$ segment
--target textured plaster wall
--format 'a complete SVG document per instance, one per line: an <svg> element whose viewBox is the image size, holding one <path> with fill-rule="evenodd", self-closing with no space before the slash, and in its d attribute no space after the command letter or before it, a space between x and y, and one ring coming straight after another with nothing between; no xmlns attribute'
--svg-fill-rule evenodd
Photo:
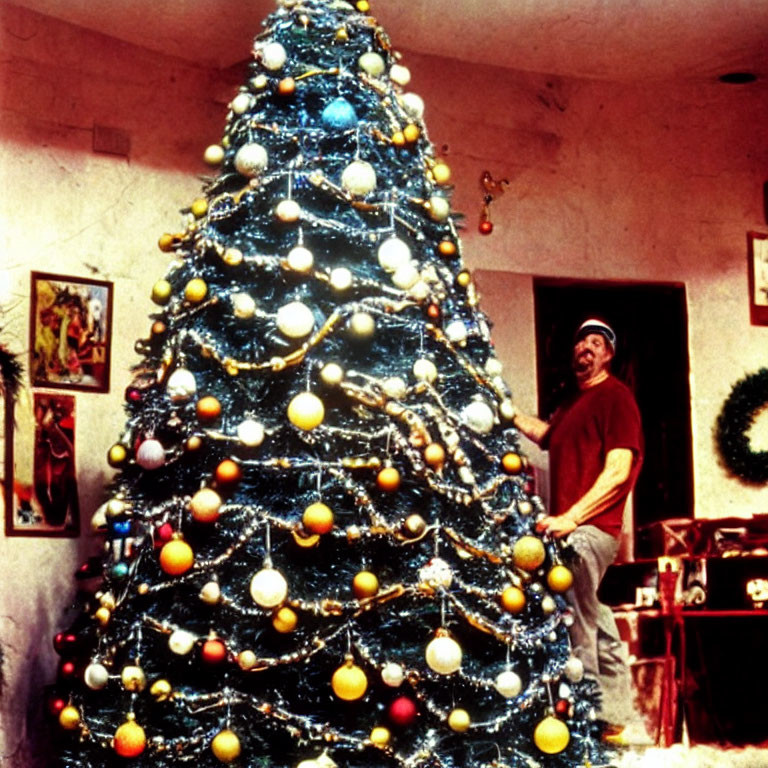
<svg viewBox="0 0 768 768"><path fill-rule="evenodd" d="M761 188L768 165L768 147L762 127L768 124L766 86L730 89L710 83L624 85L556 79L406 53L404 62L414 71L412 88L425 98L431 139L446 149L456 182L455 207L469 215L464 255L478 273L486 309L496 324L495 337L518 401L530 410L535 402L532 275L628 280L684 282L688 289L693 402L696 514L709 516L762 511L763 492L728 478L716 462L711 439L712 422L734 381L767 362L768 329L750 327L746 299L745 232L761 228ZM0 764L5 768L33 768L42 749L39 688L54 678L55 662L49 638L66 624L66 608L75 592L71 573L96 545L88 536L88 518L102 498L102 486L110 478L103 456L123 427L122 394L134 361L133 342L149 329L149 288L165 269L166 257L154 247L158 235L179 225L179 211L199 193L202 149L221 135L230 78L38 16L3 2L0 6L0 275L2 343L18 353L27 353L30 269L112 280L116 284L111 393L77 395L77 465L85 534L79 539L0 538ZM485 168L512 181L507 193L493 204L494 234L484 239L475 232L482 195L477 180ZM117 127L131 134L130 159L92 153L93 123Z"/></svg>

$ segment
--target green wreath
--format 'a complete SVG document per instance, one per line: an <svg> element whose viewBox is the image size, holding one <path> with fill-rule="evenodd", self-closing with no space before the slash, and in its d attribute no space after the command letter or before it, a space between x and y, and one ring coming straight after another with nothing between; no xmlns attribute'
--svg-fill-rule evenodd
<svg viewBox="0 0 768 768"><path fill-rule="evenodd" d="M768 404L768 369L762 367L758 372L748 375L735 384L725 402L717 420L715 437L719 451L727 467L733 474L750 483L763 484L768 483L768 451L753 451L747 434L754 421L757 412Z"/></svg>

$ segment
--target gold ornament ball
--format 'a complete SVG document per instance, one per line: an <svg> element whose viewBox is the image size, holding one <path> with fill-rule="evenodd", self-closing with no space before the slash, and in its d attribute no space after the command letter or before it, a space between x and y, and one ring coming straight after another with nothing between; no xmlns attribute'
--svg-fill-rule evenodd
<svg viewBox="0 0 768 768"><path fill-rule="evenodd" d="M305 529L311 533L316 534L325 534L331 531L333 527L334 518L332 510L325 504L321 502L317 502L308 506L305 510L302 517L302 522Z"/></svg>
<svg viewBox="0 0 768 768"><path fill-rule="evenodd" d="M287 634L293 631L296 627L298 623L298 615L290 608L286 606L279 609L273 618L272 623L276 631L282 634Z"/></svg>
<svg viewBox="0 0 768 768"><path fill-rule="evenodd" d="M286 77L279 81L277 89L279 95L284 96L289 96L294 94L296 90L296 83L293 77Z"/></svg>
<svg viewBox="0 0 768 768"><path fill-rule="evenodd" d="M204 155L204 161L210 165L218 165L224 160L225 154L223 146L214 144L206 148Z"/></svg>
<svg viewBox="0 0 768 768"><path fill-rule="evenodd" d="M392 135L391 140L395 147L401 148L406 145L406 140L403 131L397 131Z"/></svg>
<svg viewBox="0 0 768 768"><path fill-rule="evenodd" d="M94 612L94 617L101 626L106 626L110 622L111 618L111 612L109 608L103 606L98 609Z"/></svg>
<svg viewBox="0 0 768 768"><path fill-rule="evenodd" d="M424 450L424 457L426 464L434 469L442 467L446 456L445 451L441 444L437 443L430 443Z"/></svg>
<svg viewBox="0 0 768 768"><path fill-rule="evenodd" d="M110 465L114 467L118 467L126 461L127 457L127 451L125 447L119 443L114 445L108 450L107 460Z"/></svg>
<svg viewBox="0 0 768 768"><path fill-rule="evenodd" d="M159 305L165 305L170 299L172 292L172 287L169 281L162 279L154 283L151 293L151 298L153 302Z"/></svg>
<svg viewBox="0 0 768 768"><path fill-rule="evenodd" d="M199 198L194 200L190 207L191 214L197 218L202 218L207 213L208 209L208 201L204 198Z"/></svg>
<svg viewBox="0 0 768 768"><path fill-rule="evenodd" d="M289 404L287 411L287 415L290 422L295 426L302 430L309 431L317 427L323 422L325 414L325 409L323 403L319 397L310 392L302 392L294 397Z"/></svg>
<svg viewBox="0 0 768 768"><path fill-rule="evenodd" d="M467 270L463 270L459 272L456 278L456 282L459 287L466 288L470 285L471 281L471 275Z"/></svg>
<svg viewBox="0 0 768 768"><path fill-rule="evenodd" d="M379 582L377 576L373 573L369 571L361 571L356 574L353 580L353 591L357 599L364 599L377 595L379 588Z"/></svg>
<svg viewBox="0 0 768 768"><path fill-rule="evenodd" d="M471 723L469 715L465 709L459 708L455 708L450 713L448 717L448 724L452 731L460 733L466 732L469 728Z"/></svg>
<svg viewBox="0 0 768 768"><path fill-rule="evenodd" d="M523 469L523 461L519 454L511 452L508 452L502 458L502 466L504 471L508 474L517 474Z"/></svg>
<svg viewBox="0 0 768 768"><path fill-rule="evenodd" d="M160 553L159 560L161 569L169 575L178 576L182 575L188 571L192 566L194 562L194 554L191 547L186 542L181 539L174 539L163 545Z"/></svg>
<svg viewBox="0 0 768 768"><path fill-rule="evenodd" d="M340 27L335 34L335 39L340 42L347 42L349 38L348 30L344 27Z"/></svg>
<svg viewBox="0 0 768 768"><path fill-rule="evenodd" d="M193 495L190 504L190 510L193 518L197 521L203 523L213 523L217 521L219 517L219 511L222 504L221 496L217 492L210 488L202 488Z"/></svg>
<svg viewBox="0 0 768 768"><path fill-rule="evenodd" d="M80 712L75 706L69 705L63 708L59 714L59 725L66 730L74 730L79 727L81 720Z"/></svg>
<svg viewBox="0 0 768 768"><path fill-rule="evenodd" d="M399 471L393 467L384 467L379 472L376 481L378 488L387 492L394 492L399 488L401 480Z"/></svg>
<svg viewBox="0 0 768 768"><path fill-rule="evenodd" d="M564 722L552 716L547 716L537 725L534 734L534 742L539 750L547 754L556 754L561 752L567 747L570 740L569 730Z"/></svg>
<svg viewBox="0 0 768 768"><path fill-rule="evenodd" d="M371 6L368 0L359 0L356 4L357 10L363 13L369 13Z"/></svg>
<svg viewBox="0 0 768 768"><path fill-rule="evenodd" d="M198 304L204 300L208 292L208 287L206 282L201 278L192 278L186 285L184 291L184 296L187 301L192 304Z"/></svg>
<svg viewBox="0 0 768 768"><path fill-rule="evenodd" d="M445 185L450 181L451 175L451 171L449 166L442 162L437 162L432 169L432 174L436 183L440 185Z"/></svg>
<svg viewBox="0 0 768 768"><path fill-rule="evenodd" d="M238 737L232 730L225 729L216 734L211 743L211 749L215 757L222 763L232 763L238 758L241 752L241 745Z"/></svg>
<svg viewBox="0 0 768 768"><path fill-rule="evenodd" d="M389 743L391 739L391 733L388 728L381 726L377 726L372 729L369 738L371 743L378 747L386 747Z"/></svg>
<svg viewBox="0 0 768 768"><path fill-rule="evenodd" d="M415 513L408 516L405 521L403 526L405 532L409 537L414 538L422 535L426 529L427 523L421 515Z"/></svg>
<svg viewBox="0 0 768 768"><path fill-rule="evenodd" d="M158 246L160 250L164 252L168 252L172 251L174 246L176 242L176 238L173 234L165 233L161 235L158 241Z"/></svg>
<svg viewBox="0 0 768 768"><path fill-rule="evenodd" d="M573 574L567 567L561 564L557 564L552 567L547 576L547 584L552 591L558 593L564 593L573 585Z"/></svg>
<svg viewBox="0 0 768 768"><path fill-rule="evenodd" d="M407 143L413 143L417 141L420 136L420 129L417 125L413 124L409 124L404 128L403 133L404 138Z"/></svg>
<svg viewBox="0 0 768 768"><path fill-rule="evenodd" d="M455 255L457 249L455 244L452 240L446 239L440 242L438 246L438 250L441 256L449 257Z"/></svg>
<svg viewBox="0 0 768 768"><path fill-rule="evenodd" d="M123 668L121 675L121 680L125 689L130 692L140 692L144 690L146 686L146 675L141 667L134 665L129 665Z"/></svg>
<svg viewBox="0 0 768 768"><path fill-rule="evenodd" d="M531 535L520 538L514 545L513 550L513 561L516 566L526 571L533 571L543 564L546 557L545 549L541 539Z"/></svg>
<svg viewBox="0 0 768 768"><path fill-rule="evenodd" d="M205 396L196 403L196 410L197 418L203 422L212 422L218 419L221 414L222 408L221 404L217 398L213 396Z"/></svg>
<svg viewBox="0 0 768 768"><path fill-rule="evenodd" d="M137 723L133 719L129 719L118 728L114 737L114 748L116 753L122 757L131 758L136 757L143 753L146 747L146 736L143 728Z"/></svg>
<svg viewBox="0 0 768 768"><path fill-rule="evenodd" d="M250 650L244 650L237 656L238 666L245 671L252 669L256 666L258 660L256 654Z"/></svg>
<svg viewBox="0 0 768 768"><path fill-rule="evenodd" d="M157 701L160 702L166 701L170 699L172 695L172 687L169 681L165 679L157 679L151 686L149 691L151 696Z"/></svg>
<svg viewBox="0 0 768 768"><path fill-rule="evenodd" d="M186 451L190 452L194 452L200 449L203 443L202 438L198 435L191 435L186 441L184 446Z"/></svg>
<svg viewBox="0 0 768 768"><path fill-rule="evenodd" d="M515 586L508 586L502 593L500 599L501 604L504 609L512 614L516 614L521 612L525 606L526 600L524 592L519 588Z"/></svg>
<svg viewBox="0 0 768 768"><path fill-rule="evenodd" d="M367 689L367 678L364 672L359 666L355 665L351 658L347 658L344 664L334 672L331 683L334 694L339 698L346 701L354 701L362 698Z"/></svg>

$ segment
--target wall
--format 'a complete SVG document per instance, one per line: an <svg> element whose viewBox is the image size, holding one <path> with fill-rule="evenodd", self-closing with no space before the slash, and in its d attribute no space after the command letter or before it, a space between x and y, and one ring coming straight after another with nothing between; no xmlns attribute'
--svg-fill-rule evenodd
<svg viewBox="0 0 768 768"><path fill-rule="evenodd" d="M729 478L717 463L711 439L712 422L735 380L765 363L768 330L749 326L745 268L745 232L762 228L760 192L768 159L763 127L768 121L765 85L731 88L708 82L627 85L564 80L406 53L404 61L414 73L412 88L425 98L431 139L446 149L456 182L455 207L468 215L464 254L472 268L505 272L500 281L480 275L507 376L524 408L534 407L535 391L531 275L685 282L689 299L697 516L760 512L762 492ZM77 395L78 476L85 528L109 475L103 457L123 425L121 398L135 356L132 343L149 328L149 289L167 263L154 244L160 233L178 226L179 210L198 194L203 147L218 139L226 110L219 95L229 91L219 75L2 4L0 8L0 170L2 183L0 256L12 299L4 303L2 343L18 353L27 353L29 269L113 280L116 284L111 393ZM3 652L0 751L2 768L32 768L40 743L39 690L55 673L50 637L66 624L65 610L75 592L71 574L96 545L86 534L80 539L0 538L0 648ZM475 230L482 197L477 179L484 168L512 182L504 196L493 204L494 234L482 238ZM92 124L115 126L131 133L130 160L92 153Z"/></svg>
<svg viewBox="0 0 768 768"><path fill-rule="evenodd" d="M4 297L0 322L0 342L27 362L30 269L115 282L112 382L110 394L76 393L76 455L84 535L78 540L0 536L0 674L0 764L5 768L30 768L35 765L35 749L42 745L39 716L42 686L54 680L56 660L50 641L56 631L66 627L66 613L75 593L74 570L99 545L89 533L88 519L101 500L110 469L103 458L123 426L122 393L129 380L129 368L136 360L133 341L149 331L150 285L164 273L168 258L156 248L157 236L181 225L179 210L197 196L201 186L196 174L207 172L200 159L205 146L219 139L225 111L213 98L221 86L217 74L51 20L3 3L0 7L0 179L0 257ZM118 127L131 134L130 159L92 152L93 123ZM23 392L17 408L21 419L30 402L29 392Z"/></svg>

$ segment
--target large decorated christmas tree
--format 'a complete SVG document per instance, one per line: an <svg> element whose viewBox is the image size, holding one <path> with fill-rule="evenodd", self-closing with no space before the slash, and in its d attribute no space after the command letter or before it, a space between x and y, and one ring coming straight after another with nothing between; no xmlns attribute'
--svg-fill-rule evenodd
<svg viewBox="0 0 768 768"><path fill-rule="evenodd" d="M63 738L58 765L71 767L222 765L279 768L514 768L582 766L602 762L594 687L570 651L565 593L571 577L557 546L534 532L542 510L511 424L512 404L461 249L449 202L450 171L426 138L422 99L407 90L410 74L363 0L282 0L255 43L250 77L233 98L222 140L204 153L217 172L187 212L184 231L159 239L173 262L151 291L158 308L127 395L128 423L107 459L118 471L107 501L94 517L107 536L102 583L73 627L56 638L63 669L53 704Z"/></svg>

